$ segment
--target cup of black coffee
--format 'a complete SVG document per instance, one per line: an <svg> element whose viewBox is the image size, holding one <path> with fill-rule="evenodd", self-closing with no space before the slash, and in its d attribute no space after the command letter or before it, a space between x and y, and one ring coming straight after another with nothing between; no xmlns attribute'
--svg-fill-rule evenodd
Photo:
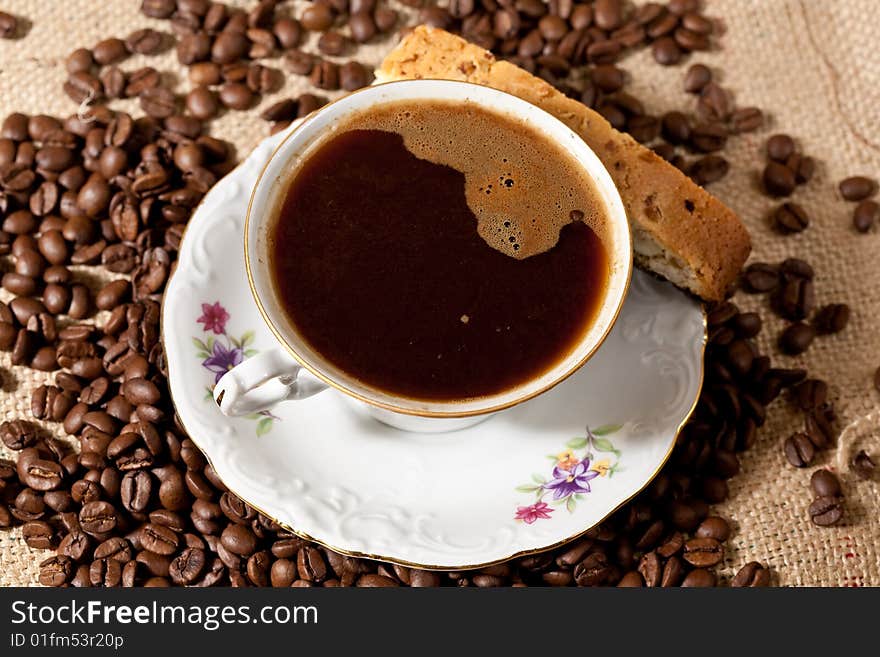
<svg viewBox="0 0 880 657"><path fill-rule="evenodd" d="M557 119L523 100L491 88L455 81L418 80L387 83L361 90L319 110L286 135L263 170L252 193L245 229L245 255L249 282L261 314L280 344L228 371L215 387L214 398L226 415L246 414L331 388L367 405L373 417L404 430L445 431L463 428L548 390L585 364L610 331L623 303L632 272L632 242L622 201L606 169L582 139Z"/></svg>

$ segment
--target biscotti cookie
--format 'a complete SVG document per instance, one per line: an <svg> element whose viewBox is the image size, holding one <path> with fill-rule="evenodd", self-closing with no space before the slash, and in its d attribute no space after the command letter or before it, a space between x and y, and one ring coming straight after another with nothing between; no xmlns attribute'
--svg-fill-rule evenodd
<svg viewBox="0 0 880 657"><path fill-rule="evenodd" d="M538 106L561 120L584 139L606 166L620 193L631 224L636 263L706 300L721 300L732 288L738 274L750 251L750 235L735 213L672 165L627 135L616 130L600 115L581 103L567 97L549 84L508 62L496 59L491 53L443 30L421 26L416 28L386 57L376 74L377 82L424 78L461 80L486 85L513 94Z"/></svg>

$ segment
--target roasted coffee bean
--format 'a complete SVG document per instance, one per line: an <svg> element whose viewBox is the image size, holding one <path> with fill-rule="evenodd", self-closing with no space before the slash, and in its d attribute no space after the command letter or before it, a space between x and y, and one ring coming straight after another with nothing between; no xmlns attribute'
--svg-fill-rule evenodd
<svg viewBox="0 0 880 657"><path fill-rule="evenodd" d="M789 196L794 190L796 185L795 174L784 165L774 161L770 161L765 168L762 176L764 187L768 194L779 197Z"/></svg>
<svg viewBox="0 0 880 657"><path fill-rule="evenodd" d="M861 450L852 457L850 462L850 466L853 472L860 478L865 480L869 480L873 478L876 466L870 455L865 450Z"/></svg>
<svg viewBox="0 0 880 657"><path fill-rule="evenodd" d="M803 207L796 203L791 202L787 202L779 206L774 213L773 218L774 225L778 231L784 234L798 233L806 229L809 224L809 219L807 214Z"/></svg>
<svg viewBox="0 0 880 657"><path fill-rule="evenodd" d="M61 541L58 548L58 554L68 557L76 561L80 561L90 549L91 545L91 540L89 536L79 529L72 529Z"/></svg>
<svg viewBox="0 0 880 657"><path fill-rule="evenodd" d="M144 90L139 97L140 105L144 112L151 117L158 119L164 119L174 114L176 110L176 99L173 92L163 87L155 87Z"/></svg>
<svg viewBox="0 0 880 657"><path fill-rule="evenodd" d="M332 62L324 60L316 63L310 76L310 80L311 84L318 88L328 90L335 90L339 88L339 66Z"/></svg>
<svg viewBox="0 0 880 657"><path fill-rule="evenodd" d="M788 158L795 153L796 147L792 138L786 134L776 134L767 139L766 145L767 157L781 163L785 163Z"/></svg>
<svg viewBox="0 0 880 657"><path fill-rule="evenodd" d="M841 195L846 201L862 201L875 194L877 190L877 184L875 180L864 176L853 176L845 179L840 182L838 188Z"/></svg>
<svg viewBox="0 0 880 657"><path fill-rule="evenodd" d="M3 230L14 235L22 235L34 232L37 226L37 222L33 214L26 210L19 210L8 215L3 222ZM0 180L1 185L3 180Z"/></svg>
<svg viewBox="0 0 880 657"><path fill-rule="evenodd" d="M692 64L688 69L684 77L684 90L693 94L700 93L706 85L712 81L712 72L709 67L703 64Z"/></svg>
<svg viewBox="0 0 880 657"><path fill-rule="evenodd" d="M802 353L808 349L815 337L816 331L814 327L803 322L795 322L787 327L779 336L779 346L782 351L789 355L796 355Z"/></svg>
<svg viewBox="0 0 880 657"><path fill-rule="evenodd" d="M313 3L304 10L300 18L300 23L305 30L323 32L332 26L334 19L333 13L329 5L318 3Z"/></svg>
<svg viewBox="0 0 880 657"><path fill-rule="evenodd" d="M305 545L299 551L297 557L297 568L300 578L310 582L319 582L325 579L327 575L327 566L320 552L315 548L309 545ZM237 525L233 527L241 527Z"/></svg>
<svg viewBox="0 0 880 657"><path fill-rule="evenodd" d="M819 526L831 526L839 524L843 517L843 503L839 497L824 497L820 496L815 498L809 507L808 512L813 523Z"/></svg>
<svg viewBox="0 0 880 657"><path fill-rule="evenodd" d="M733 111L731 115L731 123L732 131L738 134L752 132L762 127L764 120L762 111L756 107L745 107ZM807 182L801 179L801 173L799 169L795 170L797 183ZM807 170L804 170L803 174L807 174Z"/></svg>
<svg viewBox="0 0 880 657"><path fill-rule="evenodd" d="M251 46L251 42L245 34L240 32L229 30L223 30L215 39L211 47L211 60L219 64L229 64L237 61L246 55Z"/></svg>
<svg viewBox="0 0 880 657"><path fill-rule="evenodd" d="M872 200L863 200L855 208L853 214L853 226L858 232L865 233L869 232L872 228L880 219L880 204Z"/></svg>
<svg viewBox="0 0 880 657"><path fill-rule="evenodd" d="M673 556L666 561L663 567L660 586L664 588L678 586L684 578L686 570L681 560L677 556Z"/></svg>
<svg viewBox="0 0 880 657"><path fill-rule="evenodd" d="M281 86L281 80L279 72L273 68L256 64L252 64L248 69L246 77L246 84L251 91L255 94L264 93L271 93Z"/></svg>
<svg viewBox="0 0 880 657"><path fill-rule="evenodd" d="M100 79L93 75L85 71L79 71L70 75L68 79L63 86L63 90L74 102L81 103L88 103L100 99L103 95L103 86Z"/></svg>
<svg viewBox="0 0 880 657"><path fill-rule="evenodd" d="M638 571L642 576L645 586L650 587L657 587L661 585L663 570L663 566L656 552L652 551L643 555L638 566Z"/></svg>
<svg viewBox="0 0 880 657"><path fill-rule="evenodd" d="M610 31L617 29L623 24L623 4L621 0L596 0L594 5L593 18L596 25L603 30Z"/></svg>
<svg viewBox="0 0 880 657"><path fill-rule="evenodd" d="M288 49L296 47L299 43L301 39L302 30L299 22L292 18L283 18L275 21L272 27L273 34L283 49Z"/></svg>
<svg viewBox="0 0 880 657"><path fill-rule="evenodd" d="M640 573L636 571L630 571L621 578L617 584L617 587L622 588L636 588L643 587L645 584L643 579Z"/></svg>
<svg viewBox="0 0 880 657"><path fill-rule="evenodd" d="M720 563L723 559L723 548L720 542L714 538L708 537L696 537L685 542L683 557L687 562L694 566L701 568L710 567Z"/></svg>
<svg viewBox="0 0 880 657"><path fill-rule="evenodd" d="M780 273L778 267L764 263L753 263L744 270L742 277L742 287L747 291L753 293L759 293L772 292L779 286L780 278Z"/></svg>
<svg viewBox="0 0 880 657"><path fill-rule="evenodd" d="M815 447L807 434L798 432L787 438L783 446L785 455L790 464L796 467L807 467L812 463L815 453Z"/></svg>
<svg viewBox="0 0 880 657"><path fill-rule="evenodd" d="M102 65L114 64L126 58L129 54L125 42L117 38L109 38L101 41L92 48L92 54L97 64Z"/></svg>
<svg viewBox="0 0 880 657"><path fill-rule="evenodd" d="M250 108L255 100L254 94L246 84L231 82L227 82L220 87L219 94L220 102L225 106L233 109L242 110Z"/></svg>
<svg viewBox="0 0 880 657"><path fill-rule="evenodd" d="M316 64L316 59L314 55L298 50L291 50L284 56L284 64L288 70L295 74L305 76L311 74Z"/></svg>
<svg viewBox="0 0 880 657"><path fill-rule="evenodd" d="M690 138L691 128L687 117L682 112L673 111L664 115L661 120L661 126L663 137L671 143L676 144L684 143Z"/></svg>
<svg viewBox="0 0 880 657"><path fill-rule="evenodd" d="M212 90L205 86L197 86L188 93L185 99L185 105L190 114L200 120L208 120L215 117L219 110L219 105L216 94Z"/></svg>
<svg viewBox="0 0 880 657"><path fill-rule="evenodd" d="M83 531L93 536L104 534L112 530L117 526L118 520L117 512L110 503L103 501L93 501L85 503L79 513L79 521Z"/></svg>
<svg viewBox="0 0 880 657"><path fill-rule="evenodd" d="M35 426L27 422L20 420L15 420L11 421L6 421L0 424L0 437L6 447L12 450L17 451L30 447L36 443L38 438L37 430Z"/></svg>
<svg viewBox="0 0 880 657"><path fill-rule="evenodd" d="M267 551L261 551L255 553L249 557L246 563L246 574L251 583L257 586L265 587L269 585L269 575L271 564L271 557Z"/></svg>
<svg viewBox="0 0 880 657"><path fill-rule="evenodd" d="M122 279L118 279L107 284L99 291L95 298L95 303L98 309L103 310L110 310L116 307L124 301L130 292L130 285L129 281Z"/></svg>
<svg viewBox="0 0 880 657"><path fill-rule="evenodd" d="M30 296L36 294L38 290L38 285L34 278L13 272L8 272L2 276L2 287L9 292L15 295L26 296Z"/></svg>
<svg viewBox="0 0 880 657"><path fill-rule="evenodd" d="M146 551L163 556L167 556L175 553L179 542L177 534L167 527L153 523L147 523L141 527L139 534L141 543Z"/></svg>
<svg viewBox="0 0 880 657"><path fill-rule="evenodd" d="M812 475L810 481L810 485L814 492L819 497L837 497L842 495L842 491L839 479L827 469L818 469Z"/></svg>
<svg viewBox="0 0 880 657"><path fill-rule="evenodd" d="M679 63L683 55L682 51L677 42L672 38L668 36L663 36L653 42L651 49L654 58L656 62L664 66L671 66Z"/></svg>
<svg viewBox="0 0 880 657"><path fill-rule="evenodd" d="M123 97L126 84L126 78L124 72L116 66L110 66L101 71L99 78L102 82L105 94L109 98L119 98Z"/></svg>
<svg viewBox="0 0 880 657"><path fill-rule="evenodd" d="M774 297L773 306L777 313L784 318L792 320L803 320L810 314L815 302L815 295L813 283L808 279L786 277L782 286Z"/></svg>
<svg viewBox="0 0 880 657"><path fill-rule="evenodd" d="M122 503L125 509L132 513L142 513L146 511L152 494L152 478L149 473L143 470L127 472L122 480L120 490Z"/></svg>
<svg viewBox="0 0 880 657"><path fill-rule="evenodd" d="M702 538L711 538L723 543L730 537L730 527L726 520L718 516L709 516L700 524L695 533L696 536Z"/></svg>
<svg viewBox="0 0 880 657"><path fill-rule="evenodd" d="M690 134L690 143L693 148L700 152L708 153L720 150L724 147L727 137L727 131L721 124L706 124L704 125L698 125L691 129Z"/></svg>
<svg viewBox="0 0 880 657"><path fill-rule="evenodd" d="M133 556L131 546L127 540L121 537L117 536L106 540L97 546L93 554L95 559L106 559L113 560L124 563L132 560Z"/></svg>
<svg viewBox="0 0 880 657"><path fill-rule="evenodd" d="M697 588L712 587L716 586L716 576L710 571L703 568L696 568L687 574L681 584L682 588Z"/></svg>
<svg viewBox="0 0 880 657"><path fill-rule="evenodd" d="M58 587L63 585L70 579L73 574L73 562L70 557L63 555L55 555L45 560L39 564L40 569L39 582L44 586Z"/></svg>
<svg viewBox="0 0 880 657"><path fill-rule="evenodd" d="M200 31L194 31L180 37L177 43L176 50L178 61L182 64L189 65L206 60L210 56L212 49L212 39L206 32Z"/></svg>
<svg viewBox="0 0 880 657"><path fill-rule="evenodd" d="M728 161L722 157L717 155L707 155L695 161L689 168L688 173L697 183L704 186L722 179L728 172L730 167Z"/></svg>
<svg viewBox="0 0 880 657"><path fill-rule="evenodd" d="M187 547L176 557L171 562L169 566L169 575L176 584L182 585L189 584L196 580L203 572L207 563L207 557L205 551L202 549Z"/></svg>
<svg viewBox="0 0 880 657"><path fill-rule="evenodd" d="M823 335L831 334L840 332L847 326L850 316L850 307L845 304L828 304L817 311L812 323L818 334Z"/></svg>
<svg viewBox="0 0 880 657"><path fill-rule="evenodd" d="M770 585L770 573L763 565L758 562L753 561L744 565L731 580L731 586L739 588L742 587L766 587Z"/></svg>
<svg viewBox="0 0 880 657"><path fill-rule="evenodd" d="M609 563L607 558L602 552L593 552L587 556L584 560L575 566L573 573L577 585L582 586L599 586L606 583L609 577L612 573L612 568Z"/></svg>
<svg viewBox="0 0 880 657"><path fill-rule="evenodd" d="M256 550L257 542L256 537L250 529L245 525L233 524L226 527L221 534L221 544L233 554L241 556L248 556Z"/></svg>

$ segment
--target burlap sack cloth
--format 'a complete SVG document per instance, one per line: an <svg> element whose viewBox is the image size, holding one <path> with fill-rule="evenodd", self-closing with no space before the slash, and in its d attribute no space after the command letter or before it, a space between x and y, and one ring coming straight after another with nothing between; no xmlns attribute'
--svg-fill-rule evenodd
<svg viewBox="0 0 880 657"><path fill-rule="evenodd" d="M845 442L865 445L874 456L880 455L880 396L872 387L873 370L880 364L880 265L877 260L880 234L858 235L851 228L852 205L840 200L835 183L849 174L880 176L880 61L875 48L880 22L874 0L710 0L707 12L727 26L719 51L692 57L722 71L722 84L735 92L739 106L759 105L773 117L764 131L732 139L725 154L733 164L732 172L710 189L739 213L753 234L754 259L776 262L794 254L809 260L817 271L817 303L848 302L854 314L845 333L818 339L803 358L780 357L774 343L781 324L758 299L740 295L735 300L745 309L759 309L766 322L761 346L781 366L806 366L813 375L829 379L842 418L841 427L862 419L847 432ZM836 463L834 451L823 454L818 462L839 468L847 495L845 524L827 530L813 526L807 516L810 471L793 469L782 456L781 443L798 426L799 418L781 399L774 404L756 446L742 457L742 472L730 481L730 499L716 511L732 520L735 529L723 571L728 576L748 560L757 559L771 566L780 585L880 586L880 481L862 482L846 472L845 458ZM15 110L66 116L77 108L60 90L65 77L64 58L72 49L148 26L169 33L169 23L145 18L139 11L140 0L3 0L1 8L26 19L24 38L0 42L0 116ZM786 131L797 137L804 151L822 163L815 178L793 196L805 206L812 220L809 229L800 235L782 238L769 230L767 215L775 204L757 191L757 176L763 164L762 144L771 131ZM681 91L684 67L661 68L644 52L621 63L633 78L635 91L653 114L688 106L695 101ZM27 548L17 531L0 531L0 585L36 585L39 562L48 555ZM0 403L3 418L29 417L30 391L50 377L10 364L8 353L0 354L4 382ZM213 133L235 143L242 157L268 133L267 125L257 117L260 108L247 113L231 112L214 122ZM175 75L179 90L187 89L186 75L171 51L159 57L133 57L122 64L126 71L147 64ZM379 44L361 48L357 58L375 66L391 45ZM289 75L285 89L263 100L261 108L281 97L300 93L307 84ZM289 3L297 16L300 0Z"/></svg>

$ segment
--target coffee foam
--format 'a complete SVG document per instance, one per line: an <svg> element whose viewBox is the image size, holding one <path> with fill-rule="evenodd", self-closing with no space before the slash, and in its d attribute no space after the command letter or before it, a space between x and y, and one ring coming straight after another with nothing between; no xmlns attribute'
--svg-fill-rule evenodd
<svg viewBox="0 0 880 657"><path fill-rule="evenodd" d="M516 118L493 112L475 104L440 101L398 101L381 105L351 117L337 126L337 131L361 129L383 130L400 134L407 149L418 158L453 168L464 174L466 202L478 221L477 232L490 246L514 258L521 259L549 250L557 243L562 227L574 220L584 221L607 246L607 232L604 220L603 204L593 182L574 158L564 149L535 128Z"/></svg>

